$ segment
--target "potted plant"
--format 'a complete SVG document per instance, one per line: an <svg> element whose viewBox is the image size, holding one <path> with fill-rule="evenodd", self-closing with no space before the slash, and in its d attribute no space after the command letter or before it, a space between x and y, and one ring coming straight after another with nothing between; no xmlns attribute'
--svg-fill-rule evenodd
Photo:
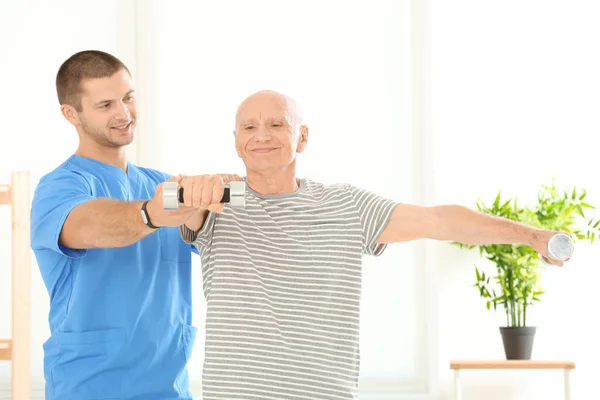
<svg viewBox="0 0 600 400"><path fill-rule="evenodd" d="M540 296L544 293L540 286L540 277L543 267L540 255L532 247L520 245L487 245L471 246L454 242L453 244L470 249L478 248L480 254L495 264L495 274L486 273L481 268L475 267L476 281L474 285L485 302L487 309L496 311L499 305L504 310L506 317L506 325L500 328L506 359L530 359L532 351L536 327L528 326L527 321L529 307L540 300ZM554 179L551 185L543 185L538 194L537 201L533 206L520 205L517 198L502 198L500 191L490 207L480 200L476 202L477 209L484 213L509 219L545 229L570 233L575 242L585 240L593 243L596 237L600 235L600 220L588 218L585 211L596 208L585 202L586 191L574 189L567 191L561 191L555 186Z"/></svg>

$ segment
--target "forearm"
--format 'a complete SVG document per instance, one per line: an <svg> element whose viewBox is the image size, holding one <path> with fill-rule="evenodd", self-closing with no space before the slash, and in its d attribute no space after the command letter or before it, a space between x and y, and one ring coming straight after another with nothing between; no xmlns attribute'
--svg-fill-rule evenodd
<svg viewBox="0 0 600 400"><path fill-rule="evenodd" d="M140 213L142 201L128 202L104 198L98 198L77 206L73 209L65 222L59 238L59 243L64 246L75 249L124 247L132 244L142 239L155 231L144 224Z"/></svg>
<svg viewBox="0 0 600 400"><path fill-rule="evenodd" d="M454 205L435 206L438 226L437 235L440 236L433 239L454 241L469 245L508 244L516 244L531 245L535 241L539 231L537 228L510 220L485 214L462 206Z"/></svg>
<svg viewBox="0 0 600 400"><path fill-rule="evenodd" d="M190 230L194 232L198 232L203 226L207 216L208 216L208 211L204 211L206 212L202 212L197 215L190 218L186 221L185 226Z"/></svg>
<svg viewBox="0 0 600 400"><path fill-rule="evenodd" d="M208 214L208 210L187 220L185 224L179 226L179 230L181 237L184 241L184 242L192 244L196 243L199 233L202 229L207 220Z"/></svg>

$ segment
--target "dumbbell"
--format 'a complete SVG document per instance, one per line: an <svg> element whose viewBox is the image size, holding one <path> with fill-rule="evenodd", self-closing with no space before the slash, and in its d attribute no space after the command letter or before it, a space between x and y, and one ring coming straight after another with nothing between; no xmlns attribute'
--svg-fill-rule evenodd
<svg viewBox="0 0 600 400"><path fill-rule="evenodd" d="M549 255L552 259L560 261L564 261L572 257L574 250L574 242L570 236L562 233L558 233L551 237L548 243L548 247L547 247ZM549 264L548 260L542 256L542 261L547 264Z"/></svg>
<svg viewBox="0 0 600 400"><path fill-rule="evenodd" d="M245 208L245 197L246 183L243 181L233 181L228 183L224 189L224 194L220 202L223 203L230 203L231 206L237 208ZM178 182L164 182L163 187L163 208L166 210L173 210L178 209L179 205L184 202L183 195L183 188L180 188Z"/></svg>

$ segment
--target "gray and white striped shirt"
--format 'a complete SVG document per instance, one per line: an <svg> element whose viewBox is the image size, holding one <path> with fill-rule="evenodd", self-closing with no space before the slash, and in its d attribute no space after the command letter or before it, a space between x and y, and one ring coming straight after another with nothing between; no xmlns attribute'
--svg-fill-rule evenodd
<svg viewBox="0 0 600 400"><path fill-rule="evenodd" d="M261 195L247 187L245 209L235 209L227 205L221 214L210 213L197 237L184 227L180 230L184 240L197 246L201 255L204 293L207 301L205 356L202 399L257 399L266 400L299 399L348 400L357 398L360 356L359 349L359 330L362 254L379 256L387 245L376 244L397 203L347 184L326 185L302 178L298 191L289 194Z"/></svg>

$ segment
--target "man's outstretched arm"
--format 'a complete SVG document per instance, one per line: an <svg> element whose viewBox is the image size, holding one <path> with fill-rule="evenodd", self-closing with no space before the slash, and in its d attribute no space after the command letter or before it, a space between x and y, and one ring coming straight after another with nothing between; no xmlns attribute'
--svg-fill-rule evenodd
<svg viewBox="0 0 600 400"><path fill-rule="evenodd" d="M105 248L122 247L130 245L157 231L145 225L141 216L141 209L142 201L130 202L106 198L97 198L80 204L74 207L67 217L60 233L59 240L60 245L74 249Z"/></svg>
<svg viewBox="0 0 600 400"><path fill-rule="evenodd" d="M519 244L531 246L542 255L548 257L547 250L547 244L549 240L556 232L544 230L507 219L489 215L458 205L445 205L430 207L425 207L407 204L398 204L394 210L388 224L378 240L379 243L403 242L418 239L430 239L444 241L454 241L470 245L505 244Z"/></svg>
<svg viewBox="0 0 600 400"><path fill-rule="evenodd" d="M31 220L31 228L32 246L35 250L44 248L72 254L69 249L77 251L93 248L123 247L135 243L155 231L144 223L141 212L142 201L125 201L107 198L96 198L91 195L89 183L78 174L68 171L60 171L40 181L32 201ZM154 198L146 205L154 226L179 226L191 215L198 211L185 208L175 211L162 210L162 184L158 184Z"/></svg>

